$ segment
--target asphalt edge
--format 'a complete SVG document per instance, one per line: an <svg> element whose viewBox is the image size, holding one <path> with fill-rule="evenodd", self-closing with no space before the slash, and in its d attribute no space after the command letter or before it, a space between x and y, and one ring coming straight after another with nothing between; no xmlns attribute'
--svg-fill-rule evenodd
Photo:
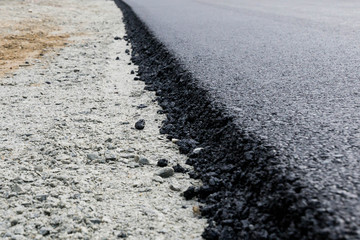
<svg viewBox="0 0 360 240"><path fill-rule="evenodd" d="M164 122L160 132L167 135L169 139L180 139L177 143L181 153L188 155L187 164L192 165L196 171L189 173L191 177L201 179L204 185L198 189L189 189L184 193L187 198L197 197L198 201L206 205L201 209L202 216L207 218L209 224L202 236L206 239L341 239L341 233L336 232L328 226L335 226L330 214L323 211L321 207L321 203L308 194L301 180L291 172L290 167L286 165L273 147L268 145L255 136L240 129L226 112L221 104L212 102L206 90L201 88L197 81L151 32L145 24L141 21L127 4L120 0L114 0L123 13L127 34L124 38L132 44L132 61L139 66L138 76L134 79L144 81L146 85L145 90L156 91L157 100L167 118Z"/></svg>

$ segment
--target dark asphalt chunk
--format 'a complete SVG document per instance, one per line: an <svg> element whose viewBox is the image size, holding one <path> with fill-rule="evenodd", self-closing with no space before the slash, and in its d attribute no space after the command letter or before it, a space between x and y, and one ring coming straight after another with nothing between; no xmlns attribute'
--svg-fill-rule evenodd
<svg viewBox="0 0 360 240"><path fill-rule="evenodd" d="M138 120L135 124L135 128L138 130L143 130L145 127L145 120L143 119Z"/></svg>
<svg viewBox="0 0 360 240"><path fill-rule="evenodd" d="M356 41L352 42L337 33L351 34L349 25L343 29L316 23L286 16L247 10L230 10L225 7L217 12L218 19L227 22L217 29L223 34L202 35L212 31L199 31L198 25L211 26L204 23L212 6L194 4L189 0L169 2L162 7L182 6L187 10L168 18L166 14L175 14L153 5L160 0L148 1L159 14L155 17L149 11L147 15L153 31L167 44L159 43L125 3L116 1L123 10L129 38L133 47L132 59L139 67L139 75L146 84L146 89L157 93L157 99L167 117L161 131L175 138L186 141L190 139L196 141L195 145L185 146L185 154L197 146L204 147L199 156L194 156L186 161L196 169L190 176L202 178L204 186L197 191L198 200L206 205L201 212L210 221L202 237L210 239L360 239L360 212L353 210L359 208L358 194L359 190L359 131L360 111L354 111L359 102L357 68L349 57L358 55ZM195 41L203 46L192 45L185 39L186 48L180 44L169 51L166 46L174 46L164 35L179 37L184 35L168 34L175 29L193 37L200 37ZM222 50L215 45L233 39L243 44L230 43L222 52L227 56L218 56L214 49ZM167 18L184 26L169 29ZM227 27L232 30L231 39L220 39L229 35L226 31ZM160 34L155 24L164 26ZM269 34L274 41L270 42L264 34ZM241 58L230 64L233 56ZM349 44L342 54L343 43ZM169 53L177 53L180 61ZM178 21L182 13L185 21ZM331 44L324 45L324 38ZM246 21L236 18L241 15ZM194 74L189 73L185 68L190 69ZM294 42L299 43L296 47L292 46ZM318 57L325 61L317 62ZM192 21L196 16L199 21ZM185 51L178 51L181 46Z"/></svg>
<svg viewBox="0 0 360 240"><path fill-rule="evenodd" d="M187 154L195 148L197 143L195 140L191 139L183 139L175 143L179 146L179 150L181 154Z"/></svg>
<svg viewBox="0 0 360 240"><path fill-rule="evenodd" d="M144 104L141 104L136 107L139 109L147 108L148 106Z"/></svg>
<svg viewBox="0 0 360 240"><path fill-rule="evenodd" d="M164 159L160 159L159 161L158 159L157 166L161 167L165 167L168 166L168 160Z"/></svg>
<svg viewBox="0 0 360 240"><path fill-rule="evenodd" d="M183 195L185 198L185 199L189 200L197 196L198 194L198 189L192 186L188 188L183 194Z"/></svg>
<svg viewBox="0 0 360 240"><path fill-rule="evenodd" d="M173 165L174 172L179 173L187 173L185 172L189 171L180 165L178 164L174 166Z"/></svg>

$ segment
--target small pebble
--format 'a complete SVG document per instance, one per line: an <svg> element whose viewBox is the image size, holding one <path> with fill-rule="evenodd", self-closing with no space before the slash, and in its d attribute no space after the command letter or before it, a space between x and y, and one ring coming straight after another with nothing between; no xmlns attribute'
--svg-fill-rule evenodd
<svg viewBox="0 0 360 240"><path fill-rule="evenodd" d="M181 191L181 187L176 184L172 183L171 185L170 183L170 189L174 191L178 191L177 192Z"/></svg>
<svg viewBox="0 0 360 240"><path fill-rule="evenodd" d="M90 219L90 222L94 224L98 224L102 223L102 220L98 219Z"/></svg>
<svg viewBox="0 0 360 240"><path fill-rule="evenodd" d="M152 181L160 183L163 183L165 180L162 178L158 176L154 176L152 179Z"/></svg>
<svg viewBox="0 0 360 240"><path fill-rule="evenodd" d="M145 126L145 120L143 119L141 119L135 123L135 128L139 130L143 130Z"/></svg>
<svg viewBox="0 0 360 240"><path fill-rule="evenodd" d="M10 219L10 225L13 226L17 225L20 221L20 219L18 218L14 218Z"/></svg>
<svg viewBox="0 0 360 240"><path fill-rule="evenodd" d="M138 109L142 109L147 107L147 105L141 104L137 106Z"/></svg>
<svg viewBox="0 0 360 240"><path fill-rule="evenodd" d="M198 154L204 149L202 148L196 148L193 150L193 154Z"/></svg>
<svg viewBox="0 0 360 240"><path fill-rule="evenodd" d="M140 158L138 162L140 163L138 164L145 165L149 165L150 163L148 159L144 158Z"/></svg>
<svg viewBox="0 0 360 240"><path fill-rule="evenodd" d="M39 232L42 236L48 236L50 234L50 230L47 228L44 227L40 229Z"/></svg>
<svg viewBox="0 0 360 240"><path fill-rule="evenodd" d="M108 161L115 161L117 159L115 155L116 154L111 153L113 152L107 151L105 153L105 159Z"/></svg>
<svg viewBox="0 0 360 240"><path fill-rule="evenodd" d="M124 239L128 237L126 233L121 232L121 234L120 232L117 236L117 238L123 238Z"/></svg>
<svg viewBox="0 0 360 240"><path fill-rule="evenodd" d="M130 162L127 164L127 167L132 168L136 168L140 166L138 163Z"/></svg>
<svg viewBox="0 0 360 240"><path fill-rule="evenodd" d="M199 206L196 205L192 207L193 212L194 216L200 216L201 214L201 212Z"/></svg>
<svg viewBox="0 0 360 240"><path fill-rule="evenodd" d="M173 168L167 167L161 169L155 174L163 178L168 178L174 175L174 171Z"/></svg>
<svg viewBox="0 0 360 240"><path fill-rule="evenodd" d="M48 195L44 194L40 195L38 195L34 197L35 199L41 202L46 201L48 197Z"/></svg>
<svg viewBox="0 0 360 240"><path fill-rule="evenodd" d="M139 162L140 158L140 156L136 155L133 157L135 162Z"/></svg>
<svg viewBox="0 0 360 240"><path fill-rule="evenodd" d="M35 166L34 169L34 171L41 172L43 171L43 167L41 166Z"/></svg>
<svg viewBox="0 0 360 240"><path fill-rule="evenodd" d="M168 160L164 159L160 159L159 161L158 159L157 166L161 167L165 167L168 166Z"/></svg>
<svg viewBox="0 0 360 240"><path fill-rule="evenodd" d="M91 154L87 154L87 158L91 161L92 161L96 160L100 158L98 154L96 153L89 153Z"/></svg>
<svg viewBox="0 0 360 240"><path fill-rule="evenodd" d="M19 193L23 191L21 187L17 184L15 184L11 186L11 190L14 192Z"/></svg>

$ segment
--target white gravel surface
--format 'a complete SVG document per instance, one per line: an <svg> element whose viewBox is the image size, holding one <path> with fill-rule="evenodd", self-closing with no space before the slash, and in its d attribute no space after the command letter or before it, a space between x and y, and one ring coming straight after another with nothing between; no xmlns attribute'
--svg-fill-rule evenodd
<svg viewBox="0 0 360 240"><path fill-rule="evenodd" d="M184 174L176 173L168 179L153 175L161 169L155 165L159 158L168 158L171 167L177 163L184 165L184 156L178 154L177 147L158 132L164 116L157 114L158 107L153 93L144 91L144 82L133 81L137 67L130 63L130 56L124 52L131 47L123 40L114 40L115 36L123 37L125 33L121 12L112 1L100 0L72 0L56 1L34 0L26 2L24 14L47 14L53 16L63 32L71 33L70 44L55 53L46 55L29 67L21 68L0 80L0 238L5 239L114 239L118 238L137 239L199 239L207 221L196 216L197 202L184 200L180 193L189 186L201 184ZM138 130L133 127L138 119L145 119L145 130ZM25 1L12 1L14 9ZM145 162L144 157L149 161L150 165L141 165L138 160ZM142 103L147 108L137 108Z"/></svg>

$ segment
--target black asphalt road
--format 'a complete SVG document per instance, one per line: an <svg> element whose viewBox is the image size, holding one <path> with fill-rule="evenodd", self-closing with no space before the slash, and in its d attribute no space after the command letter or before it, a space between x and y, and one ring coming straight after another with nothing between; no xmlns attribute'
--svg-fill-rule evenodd
<svg viewBox="0 0 360 240"><path fill-rule="evenodd" d="M332 215L339 226L344 226L345 230L353 233L355 238L360 237L360 90L360 1L352 0L343 1L327 0L271 0L125 0L154 33L195 76L205 88L209 89L214 100L225 104L226 110L235 117L237 125L274 146L285 165L307 185L309 197L321 202L321 207Z"/></svg>

